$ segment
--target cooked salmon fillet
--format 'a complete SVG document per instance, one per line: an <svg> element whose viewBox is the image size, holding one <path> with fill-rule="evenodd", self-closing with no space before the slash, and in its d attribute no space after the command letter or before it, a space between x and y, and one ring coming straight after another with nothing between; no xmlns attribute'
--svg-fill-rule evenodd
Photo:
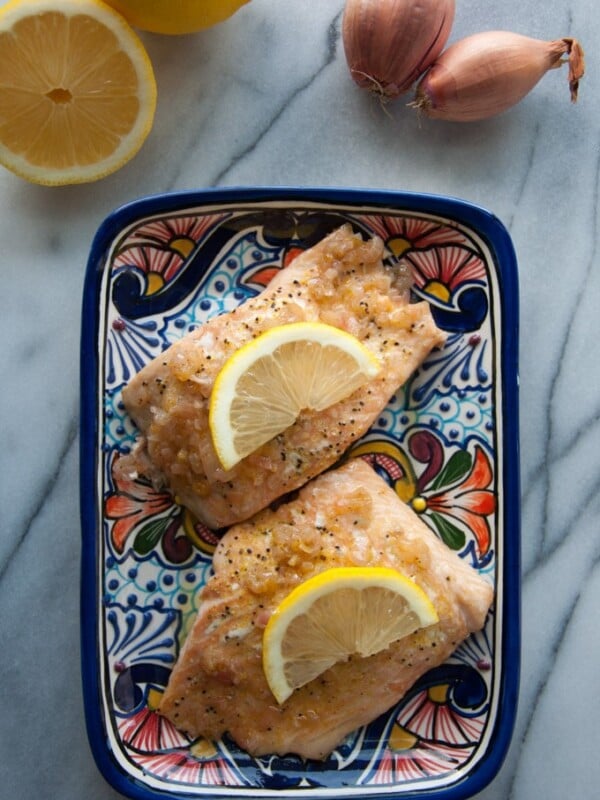
<svg viewBox="0 0 600 800"><path fill-rule="evenodd" d="M123 402L143 435L132 457L121 460L121 469L130 475L141 472L167 488L208 527L220 528L248 518L287 492L296 489L337 461L347 448L369 428L394 393L437 345L446 339L434 323L427 303L407 303L406 280L382 264L383 243L377 238L365 241L348 226L342 226L279 272L263 292L230 312L211 319L170 347L140 371L123 390ZM227 471L221 467L212 442L208 424L208 405L213 382L227 358L248 341L274 326L301 321L321 321L352 333L377 355L383 364L379 375L344 400L320 412L304 411L292 426Z"/></svg>
<svg viewBox="0 0 600 800"><path fill-rule="evenodd" d="M350 732L371 721L394 705L424 672L444 661L469 634L482 628L493 597L493 586L445 545L364 460L355 459L316 478L299 492L298 497L272 510L267 508L253 519L232 527L221 540L214 555L214 574L202 590L199 613L174 668L160 706L160 712L186 733L215 740L226 732L251 755L295 753L307 758L322 759ZM295 692L279 706L268 687L261 663L263 630L277 604L299 583L332 566L377 566L393 567L412 578L428 595L437 610L439 621L391 645L388 649L367 658L355 658L336 665Z"/></svg>

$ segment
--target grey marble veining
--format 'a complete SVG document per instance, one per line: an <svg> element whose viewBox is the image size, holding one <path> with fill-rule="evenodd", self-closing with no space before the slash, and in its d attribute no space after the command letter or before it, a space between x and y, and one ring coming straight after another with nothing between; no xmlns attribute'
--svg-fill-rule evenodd
<svg viewBox="0 0 600 800"><path fill-rule="evenodd" d="M79 563L78 432L80 307L86 257L96 229L112 208L144 194L220 185L319 185L411 190L454 195L489 208L508 226L519 260L521 304L521 453L522 475L523 644L520 704L512 746L497 779L479 795L482 800L582 800L596 796L600 778L597 672L600 655L598 611L600 600L600 314L599 184L600 172L600 84L597 46L600 24L596 0L560 0L543 6L533 0L507 0L503 3L458 0L452 40L482 29L507 29L544 39L577 36L586 49L587 69L577 106L569 103L565 68L549 73L523 103L498 119L466 125L436 123L420 118L401 101L384 109L349 81L340 38L342 0L253 0L227 22L197 35L178 38L144 35L157 74L159 98L155 128L137 157L119 172L94 185L49 189L29 185L5 171L0 171L0 367L4 384L0 399L0 673L0 796L17 800L44 797L66 800L118 798L96 770L86 739L79 670Z"/></svg>

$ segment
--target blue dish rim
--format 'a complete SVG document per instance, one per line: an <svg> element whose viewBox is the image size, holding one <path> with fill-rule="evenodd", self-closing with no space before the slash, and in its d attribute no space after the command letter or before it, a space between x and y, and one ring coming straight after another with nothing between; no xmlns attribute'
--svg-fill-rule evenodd
<svg viewBox="0 0 600 800"><path fill-rule="evenodd" d="M485 241L494 257L500 289L502 312L501 356L503 439L503 457L502 470L505 514L503 574L503 619L510 619L510 625L502 625L502 670L498 700L503 713L496 717L487 752L472 771L451 786L403 794L405 800L463 800L482 790L495 778L505 759L514 729L520 680L521 605L520 568L520 523L519 391L518 376L519 306L517 259L510 235L500 220L487 209L456 197L414 192L332 187L264 187L211 188L149 195L120 206L108 215L100 225L92 242L85 275L82 305L80 363L80 510L82 537L80 601L82 683L87 734L94 759L101 774L114 789L136 800L156 800L188 796L175 792L164 793L143 785L120 769L106 747L99 700L101 691L98 664L97 596L98 580L95 548L98 534L96 523L97 427L96 413L98 362L97 338L101 281L108 251L117 233L145 216L207 205L274 201L327 203L346 206L395 207L410 211L436 214L472 226ZM357 791L354 797L358 800L367 796ZM205 793L206 800L216 796Z"/></svg>

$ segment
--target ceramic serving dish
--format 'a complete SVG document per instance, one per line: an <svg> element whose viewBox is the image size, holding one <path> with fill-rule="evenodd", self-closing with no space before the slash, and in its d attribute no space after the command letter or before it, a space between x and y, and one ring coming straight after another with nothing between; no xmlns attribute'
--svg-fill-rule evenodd
<svg viewBox="0 0 600 800"><path fill-rule="evenodd" d="M517 361L518 320L516 262L510 238L501 223L487 211L456 199L400 193L321 189L227 189L150 197L120 208L103 222L93 242L85 281L82 331L81 496L83 539L82 564L82 661L86 714L91 747L103 776L120 792L134 798L292 797L313 798L464 798L477 792L496 775L507 749L515 717L519 656L519 495ZM140 367L196 325L260 292L279 269L344 221L358 231L383 237L389 265L408 265L414 275L414 295L429 302L437 324L449 333L444 349L436 351L401 390L353 452L369 461L449 546L495 583L496 599L484 630L468 639L445 664L426 674L390 712L350 736L324 762L304 761L295 757L251 758L231 741L191 740L156 713L157 703L198 605L198 591L208 578L218 533L205 528L169 496L142 480L122 481L114 465L133 445L137 433L121 402L121 389Z"/></svg>

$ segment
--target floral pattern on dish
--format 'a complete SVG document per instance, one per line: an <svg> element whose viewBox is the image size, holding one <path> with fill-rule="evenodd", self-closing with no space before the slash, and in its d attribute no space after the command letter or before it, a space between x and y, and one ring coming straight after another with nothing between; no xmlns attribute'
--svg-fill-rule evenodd
<svg viewBox="0 0 600 800"><path fill-rule="evenodd" d="M493 482L492 464L481 444L475 444L471 453L469 449L445 444L438 434L426 429L413 431L406 439L406 450L388 438L371 438L351 449L349 456L361 456L385 478L403 501L410 504L416 513L423 515L447 546L460 552L464 558L470 552L473 557L473 566L482 567L490 560L491 528L488 518L495 513L496 503L494 491L490 487Z"/></svg>
<svg viewBox="0 0 600 800"><path fill-rule="evenodd" d="M212 787L243 789L250 796L272 789L341 790L387 787L394 797L436 786L450 786L486 753L485 731L494 721L494 681L502 661L495 647L496 613L491 614L482 636L486 646L468 639L447 664L424 676L394 709L348 737L323 763L304 762L292 756L252 758L228 741L192 741L156 713L162 690L197 611L199 591L211 574L211 556L221 532L205 529L167 493L141 477L123 477L118 470L119 457L133 446L136 432L120 401L120 390L135 371L187 332L261 291L281 268L344 221L360 233L383 237L389 268L412 274L414 297L429 302L438 325L450 332L445 348L435 352L395 396L372 429L349 453L366 459L450 547L496 581L501 542L498 521L499 491L496 388L500 379L495 359L497 323L493 316L495 269L491 252L469 227L440 216L406 211L259 203L206 211L194 208L142 218L114 240L106 267L106 303L99 332L104 344L100 389L104 400L99 433L102 485L101 597L98 606L100 656L110 692L103 700L111 750L124 773L154 791L209 798Z"/></svg>

